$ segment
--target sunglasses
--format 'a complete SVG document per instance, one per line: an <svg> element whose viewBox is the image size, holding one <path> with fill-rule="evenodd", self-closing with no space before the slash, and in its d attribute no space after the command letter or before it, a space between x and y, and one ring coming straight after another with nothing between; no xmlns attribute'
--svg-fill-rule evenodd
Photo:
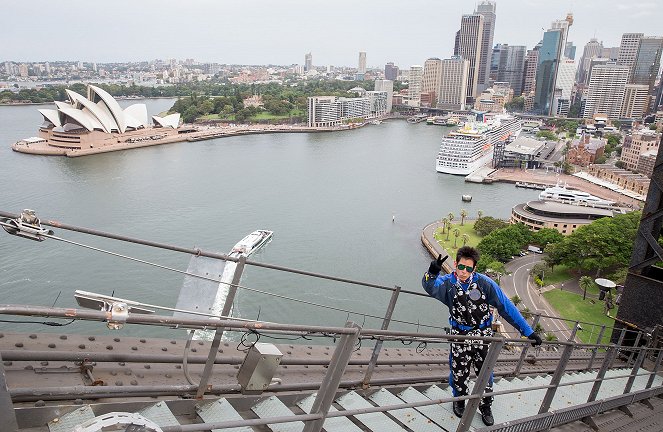
<svg viewBox="0 0 663 432"><path fill-rule="evenodd" d="M474 267L462 264L457 264L456 268L459 270L465 270L470 273L473 272L474 268Z"/></svg>

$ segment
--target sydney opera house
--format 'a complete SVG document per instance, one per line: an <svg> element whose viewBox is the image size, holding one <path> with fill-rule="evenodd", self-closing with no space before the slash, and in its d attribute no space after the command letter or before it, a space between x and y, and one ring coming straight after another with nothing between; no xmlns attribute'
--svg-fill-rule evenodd
<svg viewBox="0 0 663 432"><path fill-rule="evenodd" d="M178 132L180 113L172 114L164 117L152 116L153 125L149 125L147 110L145 104L134 104L123 109L111 95L99 87L89 85L87 89L87 98L70 90L66 90L69 100L65 102L55 101L56 109L38 109L44 120L39 129L39 136L22 140L11 146L14 150L27 153L62 155L90 154L159 143L179 141Z"/></svg>

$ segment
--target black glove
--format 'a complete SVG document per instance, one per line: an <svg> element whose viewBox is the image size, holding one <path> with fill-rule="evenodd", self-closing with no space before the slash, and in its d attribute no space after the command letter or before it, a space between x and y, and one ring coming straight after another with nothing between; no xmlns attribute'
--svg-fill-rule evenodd
<svg viewBox="0 0 663 432"><path fill-rule="evenodd" d="M532 346L538 346L542 344L542 340L539 335L535 332L532 333L532 334L528 336L528 340L529 338L532 342Z"/></svg>
<svg viewBox="0 0 663 432"><path fill-rule="evenodd" d="M428 274L433 275L438 275L442 269L442 265L444 262L448 257L448 255L443 258L442 257L440 253L438 257L436 260L431 261L431 263L428 270Z"/></svg>

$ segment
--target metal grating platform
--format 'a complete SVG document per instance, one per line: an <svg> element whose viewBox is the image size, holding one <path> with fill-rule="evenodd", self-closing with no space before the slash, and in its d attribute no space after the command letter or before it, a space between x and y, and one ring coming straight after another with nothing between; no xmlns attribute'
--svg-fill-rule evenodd
<svg viewBox="0 0 663 432"><path fill-rule="evenodd" d="M345 417L326 418L323 427L326 432L362 432L360 428L353 423L349 418ZM314 401L317 394L313 394L298 402L297 401L297 406L301 408L305 413L310 413ZM329 412L337 412L338 410L332 405L330 408Z"/></svg>
<svg viewBox="0 0 663 432"><path fill-rule="evenodd" d="M61 416L61 417L54 419L48 423L49 432L69 432L74 431L75 427L87 421L94 419L95 415L92 409L89 405L87 405Z"/></svg>
<svg viewBox="0 0 663 432"><path fill-rule="evenodd" d="M207 423L238 420L244 419L241 416L227 400L222 398L208 403L201 403L196 406L196 411L201 419ZM251 432L254 430L249 427L241 427L237 428L214 429L212 432Z"/></svg>
<svg viewBox="0 0 663 432"><path fill-rule="evenodd" d="M406 408L389 411L387 412L403 424L414 431L421 432L444 432L441 428L436 425L433 421L412 408ZM404 402L386 389L382 389L369 396L369 399L380 406L398 405Z"/></svg>
<svg viewBox="0 0 663 432"><path fill-rule="evenodd" d="M375 413L362 414L354 416L357 419L371 431L376 432L402 432L405 430L385 414L377 412ZM348 410L373 407L373 405L358 394L356 392L352 391L338 398L336 401L339 405Z"/></svg>
<svg viewBox="0 0 663 432"><path fill-rule="evenodd" d="M259 402L250 409L261 418L265 419L275 417L293 416L294 413L280 400L276 396L272 396ZM294 422L274 424L267 425L273 432L301 432L304 427L304 423L300 421L294 421Z"/></svg>
<svg viewBox="0 0 663 432"><path fill-rule="evenodd" d="M152 421L161 427L168 426L179 426L180 424L175 417L165 402L158 402L137 412L144 417Z"/></svg>
<svg viewBox="0 0 663 432"><path fill-rule="evenodd" d="M452 420L451 417L456 417L451 413L440 405L434 405L425 406L414 408L418 411L430 419L445 430L449 431L453 431L453 429L448 429L448 426ZM398 394L398 397L407 403L411 403L431 400L423 394L412 387L409 387Z"/></svg>

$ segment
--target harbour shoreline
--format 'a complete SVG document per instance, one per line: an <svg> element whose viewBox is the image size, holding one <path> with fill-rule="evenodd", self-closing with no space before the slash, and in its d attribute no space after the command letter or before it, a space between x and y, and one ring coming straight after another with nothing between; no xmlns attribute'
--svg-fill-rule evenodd
<svg viewBox="0 0 663 432"><path fill-rule="evenodd" d="M213 139L258 134L287 133L314 133L347 131L357 129L365 126L370 123L366 122L326 128L291 125L249 125L227 126L211 126L201 127L193 132L183 134L169 135L162 138L143 141L129 142L127 137L121 138L115 143L86 148L75 149L53 146L47 142L39 143L26 143L18 142L11 145L13 151L22 153L36 155L77 157L147 147L184 142L195 142Z"/></svg>

